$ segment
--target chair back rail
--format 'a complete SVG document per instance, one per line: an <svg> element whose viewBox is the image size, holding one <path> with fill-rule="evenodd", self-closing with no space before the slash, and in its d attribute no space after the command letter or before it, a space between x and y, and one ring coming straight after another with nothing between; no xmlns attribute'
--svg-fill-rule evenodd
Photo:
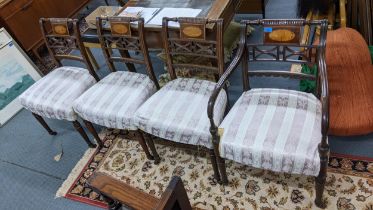
<svg viewBox="0 0 373 210"><path fill-rule="evenodd" d="M144 18L124 17L97 17L96 22L98 35L103 53L110 70L113 72L117 71L113 62L121 62L126 64L130 72L137 72L132 64L141 64L145 65L148 76L154 83L159 90L159 85L154 72L145 40L144 23ZM131 51L137 54L141 54L143 57L130 57L129 52ZM120 53L118 55L112 52L116 50Z"/></svg>
<svg viewBox="0 0 373 210"><path fill-rule="evenodd" d="M44 40L47 48L53 60L57 66L62 66L61 60L66 59L72 60L79 61L85 64L88 70L93 77L98 81L99 79L92 65L89 61L87 53L81 40L80 32L78 26L78 20L74 19L62 18L40 18L39 22ZM71 50L77 50L80 52L80 56L78 55L71 55L69 54Z"/></svg>
<svg viewBox="0 0 373 210"><path fill-rule="evenodd" d="M302 73L292 73L281 71L276 71L260 70L256 70L258 71L254 71L248 72L249 77L250 76L267 77L282 77L296 79L301 80L299 79L316 80L316 77L313 75Z"/></svg>
<svg viewBox="0 0 373 210"><path fill-rule="evenodd" d="M238 52L219 80L209 101L208 110L208 114L211 126L210 130L213 136L217 136L217 125L215 125L213 118L213 112L216 98L221 90L225 85L233 72L242 63L243 92L250 90L249 76L258 76L285 77L299 79L316 80L316 90L314 94L321 100L322 106L322 130L323 138L321 144L323 147L327 147L327 137L329 113L329 102L327 78L325 59L325 51L327 27L327 20L314 20L310 21L301 19L299 20L273 20L269 19L265 20L245 20L241 22L241 33ZM319 41L310 44L300 43L268 43L253 44L248 42L246 31L249 25L272 26L293 26L297 27L312 26L320 32ZM268 62L266 61L277 62L287 62L296 63L315 64L318 68L317 76L301 73L297 73L282 71L272 71L268 70L256 71L249 71L248 63L257 61ZM259 52L267 57L258 59L258 52ZM299 60L288 59L293 56L300 56ZM266 49L258 51L262 46L267 48ZM296 51L294 48L300 48Z"/></svg>
<svg viewBox="0 0 373 210"><path fill-rule="evenodd" d="M313 54L312 52L313 50L318 48L320 46L316 45L294 45L294 44L290 46L282 45L278 45L278 44L271 46L272 45L267 45L261 44L257 45L247 44L250 57L249 56L249 61L285 61L295 63L313 63L312 58ZM261 49L259 48L263 46L269 47L273 47L273 48L265 50L266 49ZM299 56L303 59L293 59L291 58L295 56ZM259 58L263 55L267 55L271 58ZM295 50L294 47L300 48L303 50Z"/></svg>
<svg viewBox="0 0 373 210"><path fill-rule="evenodd" d="M168 70L172 79L177 78L175 68L179 67L184 68L182 67L197 71L208 71L220 76L224 73L224 61L223 38L223 19L218 19L214 20L203 18L187 18L183 17L175 18L169 18L165 17L163 20L163 39L165 52L166 54ZM182 64L173 62L175 56L189 56L197 58L203 58L209 61L206 65L202 64ZM169 22L176 22L180 24L180 28L179 29L169 26ZM210 24L215 24L214 30L208 30L206 26Z"/></svg>

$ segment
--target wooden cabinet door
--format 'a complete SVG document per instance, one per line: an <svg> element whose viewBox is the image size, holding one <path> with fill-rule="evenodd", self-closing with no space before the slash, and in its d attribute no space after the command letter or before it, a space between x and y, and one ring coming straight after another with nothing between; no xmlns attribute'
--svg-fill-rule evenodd
<svg viewBox="0 0 373 210"><path fill-rule="evenodd" d="M86 5L89 1L90 0L38 0L39 7L40 7L42 11L45 11L42 13L45 13L46 17L53 17L64 18L71 17L75 14Z"/></svg>
<svg viewBox="0 0 373 210"><path fill-rule="evenodd" d="M240 13L247 13L260 14L262 13L263 5L264 3L264 8L268 0L240 0L240 6L237 12Z"/></svg>
<svg viewBox="0 0 373 210"><path fill-rule="evenodd" d="M75 14L86 5L89 1L90 0L61 0L57 2L63 2L64 6L64 12L65 10L64 16L66 17L70 17Z"/></svg>
<svg viewBox="0 0 373 210"><path fill-rule="evenodd" d="M39 24L39 19L42 17L49 17L70 18L86 5L90 0L12 0L4 6L0 8L0 25L5 24L11 33L22 46L24 50L29 51L42 41L43 38L41 32Z"/></svg>
<svg viewBox="0 0 373 210"><path fill-rule="evenodd" d="M5 21L9 28L11 28L12 33L16 36L17 39L25 50L28 51L38 42L42 39L39 23L39 19L43 16L39 12L37 4L37 0L29 0L20 5L19 9L12 14L5 18Z"/></svg>

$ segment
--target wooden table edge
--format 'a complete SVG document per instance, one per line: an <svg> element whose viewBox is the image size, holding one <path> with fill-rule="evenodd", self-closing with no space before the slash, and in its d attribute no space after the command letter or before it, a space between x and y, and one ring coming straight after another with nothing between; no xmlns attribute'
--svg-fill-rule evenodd
<svg viewBox="0 0 373 210"><path fill-rule="evenodd" d="M98 193L100 193L112 199L114 199L122 203L132 207L136 209L151 209L159 203L160 199L154 196L144 192L138 189L116 179L104 173L99 172L95 172L87 181L88 186ZM141 203L141 206L136 204ZM125 194L122 193L125 192Z"/></svg>
<svg viewBox="0 0 373 210"><path fill-rule="evenodd" d="M206 18L211 19L215 19L222 18L222 16L227 7L232 0L215 0L213 3L206 16ZM134 0L130 0L114 15L117 15L119 14L123 11L128 7L131 6L136 6L136 4L140 1ZM147 30L152 29L160 29L163 27L160 25L153 25L145 24L145 28L146 26ZM211 24L207 25L207 28L211 30L214 28L214 24ZM218 13L215 11L219 11ZM175 29L179 29L177 28L175 27Z"/></svg>

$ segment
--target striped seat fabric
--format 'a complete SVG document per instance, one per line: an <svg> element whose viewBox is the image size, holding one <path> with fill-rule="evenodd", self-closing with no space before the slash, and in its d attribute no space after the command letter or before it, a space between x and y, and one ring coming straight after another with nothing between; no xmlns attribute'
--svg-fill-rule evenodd
<svg viewBox="0 0 373 210"><path fill-rule="evenodd" d="M22 94L19 97L20 102L23 107L38 115L50 118L62 120L75 121L77 116L73 109L73 103L75 99L79 97L79 96L96 82L87 69L67 66L61 67L54 70L45 76L30 87Z"/></svg>
<svg viewBox="0 0 373 210"><path fill-rule="evenodd" d="M135 121L139 129L158 137L176 142L187 144L204 146L208 148L212 148L212 138L209 130L210 124L207 114L207 107L209 98L212 93L216 83L204 80L200 80L192 78L179 78L169 82L160 90L146 101L135 114ZM214 112L214 119L216 124L220 124L224 115L227 99L226 93L222 91L218 97Z"/></svg>
<svg viewBox="0 0 373 210"><path fill-rule="evenodd" d="M111 73L88 90L74 102L74 110L84 119L93 123L111 128L137 130L137 128L133 122L133 116L136 110L152 95L156 92L156 87L153 82L148 76L143 74L124 71L120 71Z"/></svg>
<svg viewBox="0 0 373 210"><path fill-rule="evenodd" d="M225 158L247 165L272 171L317 176L320 168L320 160L318 150L318 145L322 139L321 130L321 103L314 95L297 91L276 89L253 89L243 93L219 127L222 128L223 132L220 142L220 155Z"/></svg>

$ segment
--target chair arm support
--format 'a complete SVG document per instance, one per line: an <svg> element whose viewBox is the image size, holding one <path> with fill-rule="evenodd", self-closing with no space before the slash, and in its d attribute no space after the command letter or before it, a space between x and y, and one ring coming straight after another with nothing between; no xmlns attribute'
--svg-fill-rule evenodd
<svg viewBox="0 0 373 210"><path fill-rule="evenodd" d="M247 25L245 24L246 25L241 25L241 35L240 39L239 46L236 56L234 57L232 61L218 81L211 96L210 96L207 109L207 113L210 121L210 131L213 136L217 135L217 125L215 125L214 118L214 109L216 101L217 98L220 92L224 87L230 76L240 63L246 50L246 37Z"/></svg>
<svg viewBox="0 0 373 210"><path fill-rule="evenodd" d="M328 133L329 125L329 100L328 81L327 76L325 59L320 59L319 62L320 75L321 83L321 96L320 96L322 108L322 139L321 146L324 147L328 147L327 137ZM325 53L323 52L321 56L325 58Z"/></svg>
<svg viewBox="0 0 373 210"><path fill-rule="evenodd" d="M328 24L326 20L323 20L321 24L321 32L322 36L320 36L320 45L322 48L318 53L318 65L320 78L321 92L320 97L322 108L322 123L321 127L322 137L320 145L321 148L325 149L329 147L328 142L328 138L327 138L329 126L329 96L328 81L326 65L325 52L326 41L327 31L327 24Z"/></svg>

